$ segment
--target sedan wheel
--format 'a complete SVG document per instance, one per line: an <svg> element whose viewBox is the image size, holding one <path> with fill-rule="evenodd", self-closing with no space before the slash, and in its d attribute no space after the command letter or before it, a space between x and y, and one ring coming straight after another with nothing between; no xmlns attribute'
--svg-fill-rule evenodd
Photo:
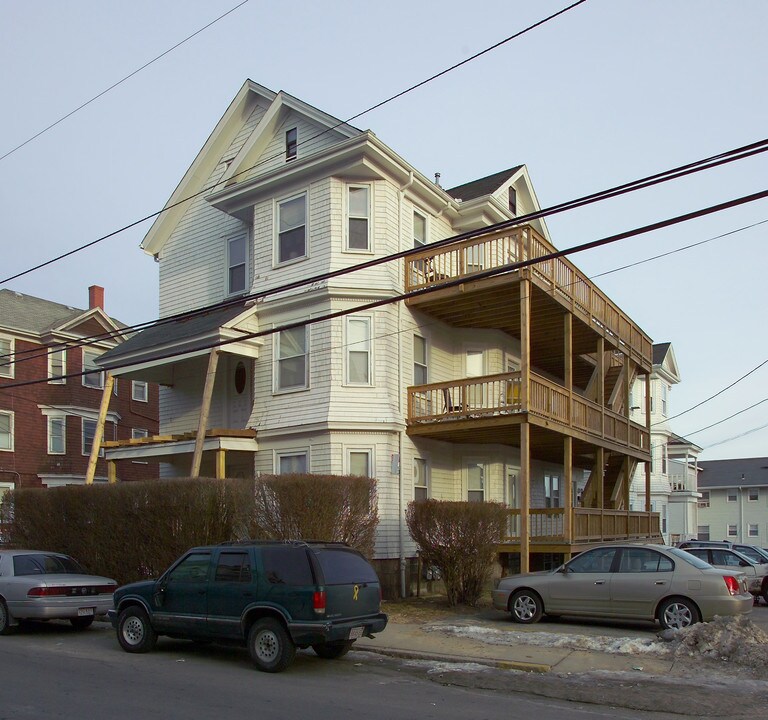
<svg viewBox="0 0 768 720"><path fill-rule="evenodd" d="M543 605L541 600L537 594L528 590L519 590L512 595L510 602L510 608L512 619L516 622L524 624L530 624L538 622L541 618L543 613Z"/></svg>
<svg viewBox="0 0 768 720"><path fill-rule="evenodd" d="M5 602L3 599L0 599L0 635L6 635L11 632L10 615Z"/></svg>
<svg viewBox="0 0 768 720"><path fill-rule="evenodd" d="M659 609L659 621L663 628L668 629L681 629L686 628L700 621L700 615L698 610L695 605L691 602L682 598L673 598L664 602Z"/></svg>
<svg viewBox="0 0 768 720"><path fill-rule="evenodd" d="M157 634L152 627L146 612L140 606L130 606L121 612L118 621L117 635L120 645L126 652L137 653L144 653L153 649L157 640Z"/></svg>
<svg viewBox="0 0 768 720"><path fill-rule="evenodd" d="M266 617L256 621L251 628L248 637L248 647L251 658L258 669L267 672L279 672L288 667L295 657L296 647L282 624L277 619Z"/></svg>

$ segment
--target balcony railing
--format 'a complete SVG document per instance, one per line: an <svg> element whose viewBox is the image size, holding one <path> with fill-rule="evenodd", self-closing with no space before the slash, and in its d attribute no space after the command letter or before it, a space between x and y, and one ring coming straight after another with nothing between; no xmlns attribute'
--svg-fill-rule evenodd
<svg viewBox="0 0 768 720"><path fill-rule="evenodd" d="M412 387L408 388L408 424L437 423L453 419L482 418L528 413L599 438L639 450L650 451L650 434L646 428L541 376L531 373L528 406L522 404L521 372L513 372Z"/></svg>
<svg viewBox="0 0 768 720"><path fill-rule="evenodd" d="M570 539L564 536L564 508L530 508L529 513L529 537L532 543L584 543L621 540L651 539L660 537L660 518L658 513L588 508L573 508L573 535ZM506 543L516 543L520 541L520 509L508 509L507 535L502 541Z"/></svg>
<svg viewBox="0 0 768 720"><path fill-rule="evenodd" d="M406 291L439 286L449 281L465 277L469 279L480 272L512 265L519 262L546 256L557 251L548 241L528 225L484 235L440 248L425 248L420 252L407 257L405 275ZM601 329L642 366L648 368L652 366L652 340L572 263L563 257L546 259L529 267L530 272L540 285L586 323Z"/></svg>

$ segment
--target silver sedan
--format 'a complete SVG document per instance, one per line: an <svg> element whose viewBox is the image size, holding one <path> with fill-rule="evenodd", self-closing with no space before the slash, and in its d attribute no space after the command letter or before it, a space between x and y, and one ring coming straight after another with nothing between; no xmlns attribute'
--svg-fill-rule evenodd
<svg viewBox="0 0 768 720"><path fill-rule="evenodd" d="M7 634L20 620L33 619L37 620L66 619L78 630L89 627L96 616L105 615L112 606L112 595L117 586L116 581L110 578L88 574L72 557L58 553L29 550L0 550L0 635Z"/></svg>
<svg viewBox="0 0 768 720"><path fill-rule="evenodd" d="M510 612L513 620L520 623L535 623L545 614L551 616L566 615L658 621L662 627L680 629L702 620L709 621L716 615L735 615L752 612L753 601L744 573L718 569L680 549L656 545L605 545L585 551L553 571L512 575L501 579L492 594L494 607L500 610Z"/></svg>

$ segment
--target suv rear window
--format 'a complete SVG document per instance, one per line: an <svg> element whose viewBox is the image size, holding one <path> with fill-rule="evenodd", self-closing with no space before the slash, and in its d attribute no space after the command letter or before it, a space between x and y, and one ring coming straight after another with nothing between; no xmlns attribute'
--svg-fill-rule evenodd
<svg viewBox="0 0 768 720"><path fill-rule="evenodd" d="M277 545L264 547L261 552L265 576L268 582L275 584L283 584L297 586L315 585L305 545L303 546Z"/></svg>
<svg viewBox="0 0 768 720"><path fill-rule="evenodd" d="M338 548L323 548L314 550L322 570L326 585L365 583L379 583L378 577L370 564L360 555L354 551Z"/></svg>

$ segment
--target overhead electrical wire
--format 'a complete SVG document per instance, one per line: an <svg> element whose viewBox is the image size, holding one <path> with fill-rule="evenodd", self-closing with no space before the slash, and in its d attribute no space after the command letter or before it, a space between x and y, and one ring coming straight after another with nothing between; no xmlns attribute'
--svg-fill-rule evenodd
<svg viewBox="0 0 768 720"><path fill-rule="evenodd" d="M154 58L97 94L13 148L0 156L0 162L75 114L159 60L238 9L251 0L244 0L235 6Z"/></svg>
<svg viewBox="0 0 768 720"><path fill-rule="evenodd" d="M539 257L512 263L472 274L473 281L509 273L544 262L606 245L735 207L767 198L768 190L758 192L624 232L562 250L552 252ZM349 308L316 316L309 319L284 323L269 329L251 332L243 332L236 338L212 341L198 346L197 350L209 350L236 342L263 337L287 330L316 324L347 315L361 312L467 283L466 275L452 280L443 281L438 285L396 294L390 297ZM154 360L173 358L187 353L186 349L181 349L153 355ZM4 384L3 388L14 388L47 382L49 378ZM56 377L64 379L79 377L86 373L72 373ZM131 366L132 361L112 366L109 371ZM410 250L405 253L398 253L391 257L397 258L414 250Z"/></svg>
<svg viewBox="0 0 768 720"><path fill-rule="evenodd" d="M731 162L768 150L768 139L724 152L611 188L584 196L483 228L463 233L429 244L430 248L456 243L476 236L521 225L529 222L641 189L693 173L703 171L727 162ZM242 295L200 308L175 314L162 319L125 326L118 331L109 331L92 337L94 342L84 342L85 338L77 343L50 344L45 354L50 354L60 347L73 347L91 344L151 326L157 326L209 313L217 310L235 306L247 300L254 300L346 274L365 269L419 252L421 248L412 248L404 251L282 285L265 292ZM29 350L20 352L30 354L37 351ZM0 284L16 277L3 279Z"/></svg>

